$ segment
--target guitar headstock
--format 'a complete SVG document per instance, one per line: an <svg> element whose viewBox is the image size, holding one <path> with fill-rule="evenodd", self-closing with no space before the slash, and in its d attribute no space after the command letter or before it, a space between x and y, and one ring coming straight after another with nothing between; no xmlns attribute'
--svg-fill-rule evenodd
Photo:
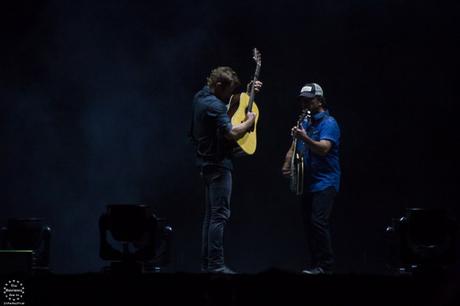
<svg viewBox="0 0 460 306"><path fill-rule="evenodd" d="M297 124L300 125L300 123L306 118L309 122L311 118L311 111L306 108L305 109L304 108L298 118Z"/></svg>
<svg viewBox="0 0 460 306"><path fill-rule="evenodd" d="M253 53L253 58L255 61L257 65L257 66L261 66L261 54L259 50L256 49L258 48L254 48Z"/></svg>

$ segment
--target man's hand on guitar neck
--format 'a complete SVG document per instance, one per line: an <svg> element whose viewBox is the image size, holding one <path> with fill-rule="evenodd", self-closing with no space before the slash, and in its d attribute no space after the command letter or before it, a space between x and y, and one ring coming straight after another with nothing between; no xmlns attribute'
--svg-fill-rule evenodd
<svg viewBox="0 0 460 306"><path fill-rule="evenodd" d="M261 89L263 84L261 81L256 81L254 87L254 92L256 93L260 92ZM246 92L248 94L250 93L252 84L253 84L253 81L249 82L246 88L247 89Z"/></svg>

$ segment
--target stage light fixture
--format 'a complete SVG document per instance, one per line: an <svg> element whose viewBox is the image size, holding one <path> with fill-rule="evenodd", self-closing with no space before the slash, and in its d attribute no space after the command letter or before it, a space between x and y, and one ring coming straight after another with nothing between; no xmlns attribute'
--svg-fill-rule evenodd
<svg viewBox="0 0 460 306"><path fill-rule="evenodd" d="M1 229L0 240L0 246L1 266L0 271L3 273L27 273L32 272L37 273L49 271L51 229L48 225L43 225L43 220L40 218L9 218L6 226Z"/></svg>
<svg viewBox="0 0 460 306"><path fill-rule="evenodd" d="M455 263L456 257L456 241L457 223L444 209L422 208L407 208L404 216L393 220L392 225L388 226L386 230L389 240L389 267L397 268L400 273L427 272L438 272L443 270L450 265Z"/></svg>
<svg viewBox="0 0 460 306"><path fill-rule="evenodd" d="M116 272L143 272L158 271L161 266L169 263L170 251L170 242L172 234L172 230L171 226L167 224L165 220L156 217L149 205L137 204L111 204L107 206L107 211L99 218L100 246L100 258L111 261L110 267L106 270ZM114 247L114 243L110 243L108 233L110 233L112 238L121 245L121 248Z"/></svg>

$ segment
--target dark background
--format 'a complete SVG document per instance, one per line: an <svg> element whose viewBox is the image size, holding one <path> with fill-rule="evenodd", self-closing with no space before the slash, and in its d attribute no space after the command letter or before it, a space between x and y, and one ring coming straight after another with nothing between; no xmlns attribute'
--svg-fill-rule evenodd
<svg viewBox="0 0 460 306"><path fill-rule="evenodd" d="M98 258L97 219L108 203L148 202L174 226L175 271L199 271L200 231L204 192L194 161L193 148L186 136L189 128L192 97L202 86L211 69L221 65L233 66L245 84L250 80L255 67L251 58L252 48L257 47L262 53L261 79L265 86L256 99L260 112L257 155L235 161L232 219L226 231L226 252L228 265L242 272L259 272L273 267L295 271L304 267L306 255L297 201L280 174L280 167L291 140L289 132L299 112L295 97L304 83L314 81L322 85L333 114L342 129L341 162L343 172L341 192L333 211L332 227L338 272L385 273L384 230L392 218L401 216L406 207L445 207L458 218L459 135L456 130L458 102L456 75L459 65L459 3L392 0L368 1L240 1L65 1L2 2L0 10L1 45L0 52L0 223L4 225L9 217L41 217L53 228L51 268L57 272L73 273L99 270L105 263Z"/></svg>

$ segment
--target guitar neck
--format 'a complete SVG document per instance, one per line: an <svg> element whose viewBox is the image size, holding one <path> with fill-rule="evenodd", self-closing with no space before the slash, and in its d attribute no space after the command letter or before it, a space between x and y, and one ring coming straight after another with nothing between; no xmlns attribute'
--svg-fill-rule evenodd
<svg viewBox="0 0 460 306"><path fill-rule="evenodd" d="M250 112L252 111L252 107L255 95L255 85L258 80L258 78L260 71L260 65L257 65L253 80L252 81L252 85L250 91L250 98L248 104L248 112Z"/></svg>
<svg viewBox="0 0 460 306"><path fill-rule="evenodd" d="M248 104L248 110L246 111L251 112L252 112L252 107L255 95L255 93L254 86L251 86L250 94L250 98ZM256 79L254 79L253 84L255 83Z"/></svg>
<svg viewBox="0 0 460 306"><path fill-rule="evenodd" d="M299 129L300 128L302 127L302 123L305 118L309 121L310 119L310 111L306 110L303 110L301 114L297 122L296 121L296 125ZM293 139L294 147L294 151L297 151L297 138L294 137Z"/></svg>
<svg viewBox="0 0 460 306"><path fill-rule="evenodd" d="M247 112L252 112L252 108L254 100L255 92L255 85L258 79L260 73L261 63L261 58L260 53L255 47L254 49L254 59L256 62L256 67L254 75L252 82L252 85L250 91L250 98L248 104Z"/></svg>

